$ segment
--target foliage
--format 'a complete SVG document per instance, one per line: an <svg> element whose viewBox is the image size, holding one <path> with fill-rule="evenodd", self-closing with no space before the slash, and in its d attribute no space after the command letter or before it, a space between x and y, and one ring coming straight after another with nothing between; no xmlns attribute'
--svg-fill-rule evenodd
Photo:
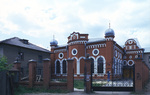
<svg viewBox="0 0 150 95"><path fill-rule="evenodd" d="M80 89L84 89L84 80L74 80L74 88Z"/></svg>
<svg viewBox="0 0 150 95"><path fill-rule="evenodd" d="M20 86L17 88L15 88L15 95L21 95L27 93L68 93L68 91L67 90L55 89L54 90L50 89L40 88L42 87L38 88L39 87L29 88L24 86Z"/></svg>
<svg viewBox="0 0 150 95"><path fill-rule="evenodd" d="M7 64L7 58L4 56L0 56L0 71L7 70L11 68L13 66L11 64Z"/></svg>

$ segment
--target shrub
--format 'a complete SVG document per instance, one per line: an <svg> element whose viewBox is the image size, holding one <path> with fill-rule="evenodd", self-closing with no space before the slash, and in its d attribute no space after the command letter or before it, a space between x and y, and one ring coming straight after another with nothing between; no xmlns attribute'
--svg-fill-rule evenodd
<svg viewBox="0 0 150 95"><path fill-rule="evenodd" d="M0 56L0 71L8 70L13 66L11 64L7 64L7 58L4 56Z"/></svg>

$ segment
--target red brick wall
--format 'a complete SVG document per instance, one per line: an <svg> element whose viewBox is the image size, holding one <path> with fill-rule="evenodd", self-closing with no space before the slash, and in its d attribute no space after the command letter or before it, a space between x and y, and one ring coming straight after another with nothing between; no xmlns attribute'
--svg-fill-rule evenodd
<svg viewBox="0 0 150 95"><path fill-rule="evenodd" d="M149 69L147 65L143 62L143 63L142 67L143 66L142 71L142 75L143 77L142 76L143 88L145 86L148 81L149 77Z"/></svg>

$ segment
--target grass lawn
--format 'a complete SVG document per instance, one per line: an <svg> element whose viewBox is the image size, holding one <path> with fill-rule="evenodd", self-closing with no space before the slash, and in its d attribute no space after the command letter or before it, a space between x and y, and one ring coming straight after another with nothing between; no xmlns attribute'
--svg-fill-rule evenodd
<svg viewBox="0 0 150 95"><path fill-rule="evenodd" d="M84 80L74 80L74 88L80 89L84 89Z"/></svg>
<svg viewBox="0 0 150 95"><path fill-rule="evenodd" d="M28 88L23 86L19 86L19 87L15 89L15 95L18 95L28 93L68 93L68 91L67 90L63 90L57 89L53 90L42 88Z"/></svg>

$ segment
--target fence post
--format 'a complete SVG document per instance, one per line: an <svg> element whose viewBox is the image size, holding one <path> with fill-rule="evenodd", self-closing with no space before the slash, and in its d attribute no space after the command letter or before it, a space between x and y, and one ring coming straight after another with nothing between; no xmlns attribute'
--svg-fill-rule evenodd
<svg viewBox="0 0 150 95"><path fill-rule="evenodd" d="M34 84L34 82L36 79L36 62L37 64L36 60L31 59L30 61L29 59L29 87L32 88Z"/></svg>
<svg viewBox="0 0 150 95"><path fill-rule="evenodd" d="M73 65L73 61L75 60L71 59L67 59L68 66L67 73L67 90L71 92L75 91L74 90L74 76Z"/></svg>
<svg viewBox="0 0 150 95"><path fill-rule="evenodd" d="M50 70L51 72L50 67L51 63L49 58L45 58L44 60L43 58L43 86L46 88L50 87L49 86L50 81L51 77L50 73L51 74Z"/></svg>
<svg viewBox="0 0 150 95"><path fill-rule="evenodd" d="M91 59L89 58L88 58L84 59L84 60L86 64L85 63L86 67L86 71L84 72L85 74L85 81L86 87L85 92L87 93L91 93L91 81L92 83L91 78Z"/></svg>
<svg viewBox="0 0 150 95"><path fill-rule="evenodd" d="M14 61L13 65L14 63L14 69L18 70L18 75L19 73L18 77L19 75L18 80L19 82L21 79L21 62L17 61Z"/></svg>
<svg viewBox="0 0 150 95"><path fill-rule="evenodd" d="M135 59L135 92L139 92L142 91L142 58L139 58Z"/></svg>
<svg viewBox="0 0 150 95"><path fill-rule="evenodd" d="M14 63L14 68L20 71L21 71L21 62L17 61L14 61L13 65Z"/></svg>

